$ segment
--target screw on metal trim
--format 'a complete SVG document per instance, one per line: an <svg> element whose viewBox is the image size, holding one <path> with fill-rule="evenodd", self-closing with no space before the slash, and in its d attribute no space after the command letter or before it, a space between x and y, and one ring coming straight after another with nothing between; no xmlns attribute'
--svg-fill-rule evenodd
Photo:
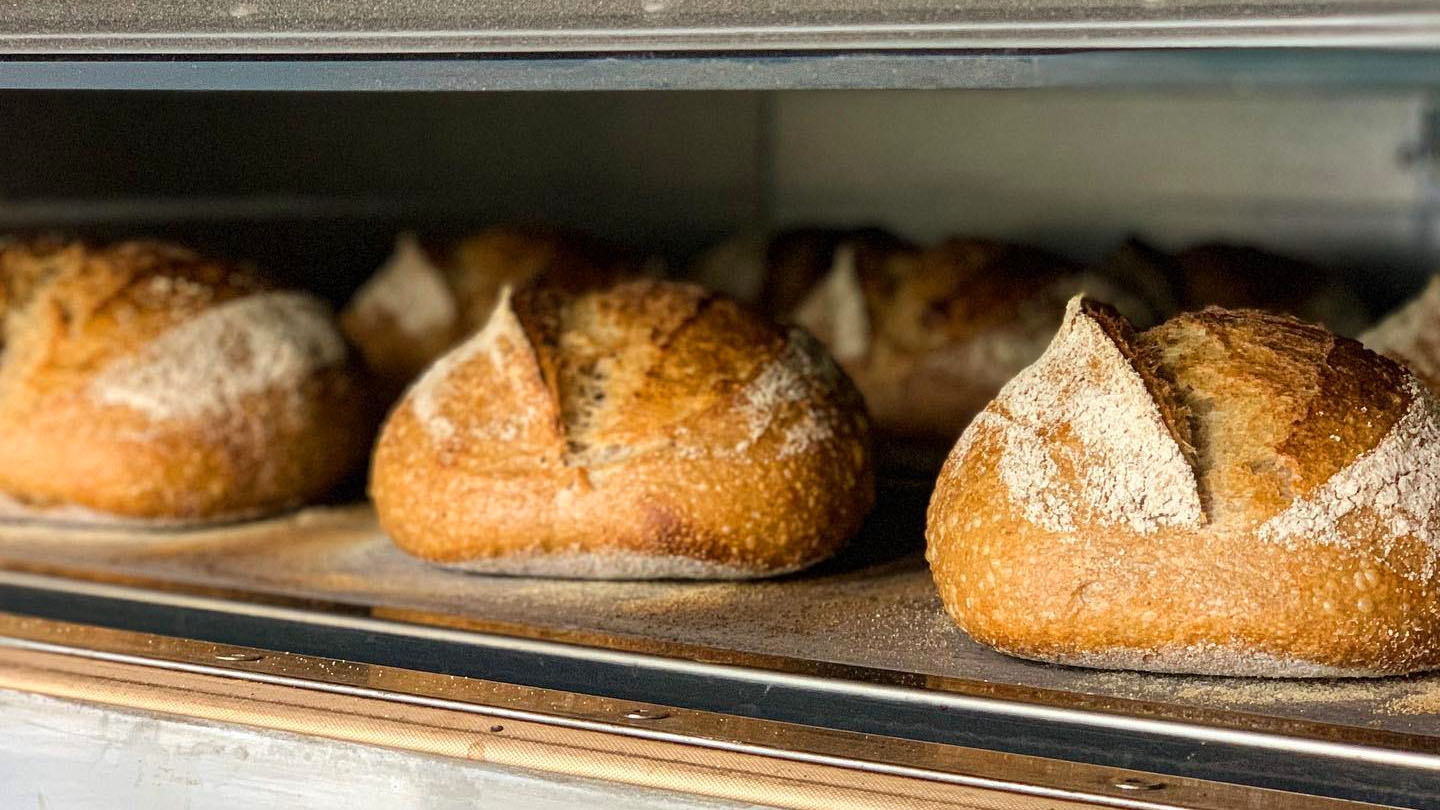
<svg viewBox="0 0 1440 810"><path fill-rule="evenodd" d="M1133 777L1128 777L1115 780L1111 782L1112 786L1118 789L1128 791L1150 791L1163 789L1167 786L1166 783Z"/></svg>
<svg viewBox="0 0 1440 810"><path fill-rule="evenodd" d="M253 662L261 660L265 657L259 654L236 651L238 652L219 653L213 656L215 660L230 662Z"/></svg>
<svg viewBox="0 0 1440 810"><path fill-rule="evenodd" d="M628 712L624 715L627 719L640 720L658 720L667 718L670 716L668 712L646 708L638 708Z"/></svg>

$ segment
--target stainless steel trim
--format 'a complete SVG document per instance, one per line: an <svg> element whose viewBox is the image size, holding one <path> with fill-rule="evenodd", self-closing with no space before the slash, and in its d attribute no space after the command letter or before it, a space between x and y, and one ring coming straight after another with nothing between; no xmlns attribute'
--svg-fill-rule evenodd
<svg viewBox="0 0 1440 810"><path fill-rule="evenodd" d="M1143 810L1163 810L1175 805L1032 786L981 777L953 774L854 759L805 753L767 746L694 737L686 734L563 717L493 706L477 706L457 701L232 669L95 651L62 645L28 641L0 636L0 647L37 651L278 685L317 690L337 694L386 700L394 702L546 724L565 728L602 732L644 739L678 743L893 775L949 782L953 784L1001 790L1051 798L1101 802L1110 806Z"/></svg>
<svg viewBox="0 0 1440 810"><path fill-rule="evenodd" d="M301 656L250 648L217 647L207 643L0 614L0 648L245 681L600 733L1009 793L1138 810L1191 807L1217 810L1235 806L1356 808L1379 806L1123 769L1108 768L931 743L920 743L789 724L627 702L618 706L612 701L567 693ZM422 693L425 687L459 679L468 701ZM382 680L410 691L360 686L343 682L348 676ZM302 676L247 670L249 666L300 672ZM926 766L897 764L896 759L908 756ZM66 641L42 641L21 635L61 638ZM514 707L548 705L548 712ZM654 728L655 721L665 721L670 730ZM996 777L963 771L985 769ZM197 663L197 659L222 660L221 664ZM607 720L588 719L585 715L603 714ZM0 682L7 661L0 656ZM145 652L115 652L115 648Z"/></svg>
<svg viewBox="0 0 1440 810"><path fill-rule="evenodd" d="M297 91L580 91L603 90L747 90L898 88L1073 88L1302 87L1386 89L1433 88L1440 73L1440 51L1274 47L1228 50L1217 48L1058 51L924 50L793 52L591 53L561 57L528 55L452 57L448 54L398 59L368 53L319 59L272 55L266 58L216 59L198 53L162 59L108 53L103 60L70 53L62 58L7 58L0 40L0 90Z"/></svg>
<svg viewBox="0 0 1440 810"><path fill-rule="evenodd" d="M0 25L0 52L14 55L424 53L531 53L722 52L997 48L1352 47L1435 47L1440 44L1440 13L1423 4L1374 2L1231 3L1212 5L1186 0L1163 4L1100 0L1034 3L1003 2L959 8L938 1L798 3L779 8L752 0L632 3L614 0L586 3L564 0L519 4L485 0L461 8L435 0L407 3L348 0L303 8L260 0L256 2L127 6L108 0L90 0L58 13L46 4L12 9Z"/></svg>
<svg viewBox="0 0 1440 810"><path fill-rule="evenodd" d="M559 658L638 667L657 672L700 673L766 686L783 684L819 693L859 695L936 709L956 709L980 711L1047 723L1067 723L1282 752L1303 753L1358 762L1391 765L1440 772L1440 752L1425 752L1304 738L1264 732L1185 723L1120 714L921 689L670 658L545 641L276 606L62 579L41 575L0 570L0 583L72 594L83 594L185 608L208 610L379 633L442 640L449 643L501 650L517 650Z"/></svg>

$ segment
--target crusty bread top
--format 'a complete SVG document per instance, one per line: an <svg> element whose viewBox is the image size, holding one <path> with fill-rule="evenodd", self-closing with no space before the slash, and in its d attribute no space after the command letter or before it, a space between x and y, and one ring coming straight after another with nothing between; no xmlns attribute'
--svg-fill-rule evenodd
<svg viewBox="0 0 1440 810"><path fill-rule="evenodd" d="M907 242L882 229L873 227L848 229L820 228L796 228L779 234L765 244L763 284L759 299L761 311L780 317L788 316L801 304L820 280L830 271L836 260L837 252L842 249L849 251L853 260L864 266L883 261L893 252L910 248Z"/></svg>
<svg viewBox="0 0 1440 810"><path fill-rule="evenodd" d="M1111 309L1076 297L1070 301L1060 329L1042 358L1015 377L988 408L973 420L950 457L963 460L976 436L996 431L1004 448L998 469L1012 499L1029 521L1050 531L1067 532L1084 525L1127 527L1139 533L1150 533L1165 527L1192 527L1205 522L1199 491L1182 441L1188 432L1173 409L1158 405L1156 394L1167 395L1153 371L1136 366L1141 358L1125 343L1129 335L1116 329L1125 323ZM1069 437L1051 454L1044 445L1054 437Z"/></svg>
<svg viewBox="0 0 1440 810"><path fill-rule="evenodd" d="M1253 534L1262 540L1298 547L1310 543L1345 545L1363 536L1384 562L1408 578L1427 579L1435 574L1440 538L1440 403L1406 370L1353 341L1291 318L1254 311L1206 310L1177 317L1134 338L1105 324L1119 317L1103 307L1076 299L1068 307L1065 323L1042 359L1012 381L963 436L951 459L962 460L977 435L998 430L1003 450L998 468L1012 500L1030 522L1057 533L1121 524L1143 534L1168 526ZM1422 560L1390 554L1402 538L1418 538L1428 550Z"/></svg>
<svg viewBox="0 0 1440 810"><path fill-rule="evenodd" d="M637 279L600 292L575 295L551 288L532 288L513 294L506 290L485 327L431 367L406 396L416 416L433 443L465 453L481 468L530 467L554 463L595 469L661 448L688 447L690 452L742 452L767 429L772 414L780 405L810 396L812 378L828 376L833 383L840 373L802 329L787 333L751 315L734 302L691 285ZM686 439L690 428L712 410L740 407L739 433ZM490 388L473 396L457 395L473 383L483 377ZM801 432L792 437L796 453L809 442L825 438ZM464 372L482 354L491 357L484 372ZM504 443L467 441L477 430ZM503 371L503 386L494 385L493 371Z"/></svg>
<svg viewBox="0 0 1440 810"><path fill-rule="evenodd" d="M0 316L3 320L4 352L0 375L0 394L15 406L51 391L84 390L97 405L122 405L155 421L200 419L238 407L243 397L298 385L317 370L344 364L347 352L324 304L303 294L272 290L246 269L202 257L184 248L161 243L129 242L98 248L78 243L39 241L0 245Z"/></svg>
<svg viewBox="0 0 1440 810"><path fill-rule="evenodd" d="M1232 309L1253 308L1290 314L1321 324L1342 335L1356 335L1369 321L1368 309L1334 272L1303 261L1246 246L1217 243L1194 245L1172 255L1132 238L1101 260L1101 270L1132 285L1145 285L1147 301L1162 302L1161 296L1171 304L1160 308L1163 313L1214 306ZM1162 280L1172 289L1168 294L1151 286L1155 280Z"/></svg>
<svg viewBox="0 0 1440 810"><path fill-rule="evenodd" d="M1199 478L1212 521L1221 526L1248 526L1273 515L1309 493L1377 445L1404 415L1410 399L1403 370L1352 341L1292 318L1254 311L1230 311L1213 308L1177 317L1142 336L1141 345L1152 350L1192 414Z"/></svg>
<svg viewBox="0 0 1440 810"><path fill-rule="evenodd" d="M429 250L412 234L400 234L390 259L355 293L345 316L363 321L387 318L405 333L422 338L436 331L469 333L485 324L503 287L517 287L542 276L548 285L572 291L601 286L636 268L633 258L604 243L572 232L534 227L496 226L477 232L441 250Z"/></svg>

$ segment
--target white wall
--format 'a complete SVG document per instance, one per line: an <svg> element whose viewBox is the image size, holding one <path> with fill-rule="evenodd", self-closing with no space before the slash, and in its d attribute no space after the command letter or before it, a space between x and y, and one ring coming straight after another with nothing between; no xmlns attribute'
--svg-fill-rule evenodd
<svg viewBox="0 0 1440 810"><path fill-rule="evenodd" d="M774 216L781 221L882 222L923 240L961 231L1033 241L1089 258L1134 232L1169 247L1217 237L1255 243L1318 259L1406 268L1429 260L1422 251L1423 172L1401 157L1419 137L1427 99L1422 94L1325 96L1311 94L1026 92L812 92L780 94L773 106Z"/></svg>

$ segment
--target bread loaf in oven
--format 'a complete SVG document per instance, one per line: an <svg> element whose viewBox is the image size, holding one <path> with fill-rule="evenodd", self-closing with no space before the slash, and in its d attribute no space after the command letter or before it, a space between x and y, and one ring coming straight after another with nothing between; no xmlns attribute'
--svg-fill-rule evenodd
<svg viewBox="0 0 1440 810"><path fill-rule="evenodd" d="M622 250L577 233L542 227L494 226L438 249L427 248L412 234L401 234L391 257L353 296L340 317L344 332L357 347L367 365L390 399L397 395L442 353L484 325L503 287L542 283L572 291L602 286L639 271L640 263Z"/></svg>
<svg viewBox="0 0 1440 810"><path fill-rule="evenodd" d="M1233 309L1250 308L1285 314L1320 324L1340 335L1355 337L1371 320L1367 307L1335 272L1300 260L1248 246L1216 242L1192 246L1170 255L1132 238L1107 255L1096 270L1110 276L1133 278L1142 273L1148 279L1162 279L1169 285L1174 305L1163 310L1167 317L1177 311L1192 311L1211 306Z"/></svg>
<svg viewBox="0 0 1440 810"><path fill-rule="evenodd" d="M776 327L728 299L689 285L644 280L579 294L539 286L501 297L483 329L436 362L408 392L386 421L373 459L371 491L382 526L403 550L437 563L479 572L591 578L747 578L797 570L827 557L855 532L873 500L866 417L856 391L819 344L801 329Z"/></svg>
<svg viewBox="0 0 1440 810"><path fill-rule="evenodd" d="M1432 278L1419 295L1403 304L1360 335L1360 339L1368 348L1402 362L1421 378L1434 391L1440 391L1440 276Z"/></svg>
<svg viewBox="0 0 1440 810"><path fill-rule="evenodd" d="M990 240L954 238L928 250L894 249L879 255L873 248L863 253L841 247L831 270L793 314L795 321L811 330L826 344L863 393L882 441L939 447L937 454L909 454L917 466L928 466L932 474L948 448L972 418L1010 378L1039 357L1060 322L1068 298L1082 292L1117 305L1135 319L1150 320L1157 316L1151 303L1112 279L1090 273L1042 251Z"/></svg>
<svg viewBox="0 0 1440 810"><path fill-rule="evenodd" d="M309 295L276 289L250 271L170 244L137 242L98 246L53 240L0 243L0 317L3 321L3 353L0 357L0 485L9 513L89 521L120 518L185 522L233 518L276 510L323 495L362 462L374 423L374 410L327 305Z"/></svg>
<svg viewBox="0 0 1440 810"><path fill-rule="evenodd" d="M1418 379L1398 364L1317 326L1262 312L1213 309L1182 315L1137 336L1112 308L1076 298L1069 303L1063 325L1041 358L1010 382L966 430L944 466L927 512L928 559L947 610L972 637L1013 655L1073 665L1201 674L1307 677L1392 675L1431 669L1440 664L1440 406Z"/></svg>

